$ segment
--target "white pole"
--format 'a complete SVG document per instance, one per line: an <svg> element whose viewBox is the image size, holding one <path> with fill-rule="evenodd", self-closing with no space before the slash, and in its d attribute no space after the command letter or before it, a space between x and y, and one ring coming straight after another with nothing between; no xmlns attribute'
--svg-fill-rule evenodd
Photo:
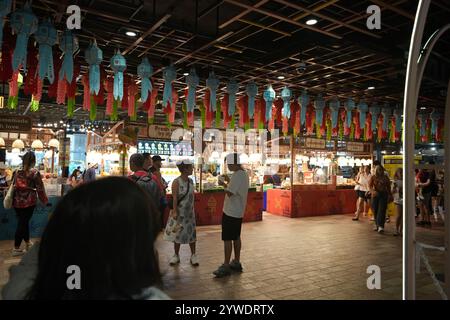
<svg viewBox="0 0 450 320"><path fill-rule="evenodd" d="M450 205L450 189L449 191L450 183L450 79L449 81L447 91L447 97L445 109L444 134L444 146L445 150L444 161L445 161L444 166L445 166L444 171L444 188L445 192L444 197L445 211L446 209L445 218L445 273L445 286L444 290L446 293L447 297L450 297Z"/></svg>
<svg viewBox="0 0 450 320"><path fill-rule="evenodd" d="M404 151L403 168L404 201L403 212L403 220L405 224L403 242L403 299L411 300L415 299L415 198L415 181L414 168L415 146L415 122L416 116L418 91L420 88L417 81L418 69L418 62L426 19L431 0L421 0L419 3L411 39L406 77L404 105L404 138L403 147Z"/></svg>

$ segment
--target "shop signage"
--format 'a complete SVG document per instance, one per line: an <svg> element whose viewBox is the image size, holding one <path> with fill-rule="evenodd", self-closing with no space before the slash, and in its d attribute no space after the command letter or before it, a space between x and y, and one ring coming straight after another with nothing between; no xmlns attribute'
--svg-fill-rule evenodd
<svg viewBox="0 0 450 320"><path fill-rule="evenodd" d="M32 128L32 121L30 117L24 116L8 115L4 115L2 114L0 118L0 132L16 132L20 133L25 132L30 132Z"/></svg>
<svg viewBox="0 0 450 320"><path fill-rule="evenodd" d="M62 167L69 167L70 159L70 138L62 138L64 139L60 139L59 158L59 165Z"/></svg>
<svg viewBox="0 0 450 320"><path fill-rule="evenodd" d="M180 127L176 127L168 128L167 126L159 125L150 125L148 126L147 135L148 137L153 139L170 140L171 140L172 136L172 134L175 130L179 128Z"/></svg>
<svg viewBox="0 0 450 320"><path fill-rule="evenodd" d="M306 148L317 149L326 149L326 141L321 139L311 138L306 138L305 142L305 146Z"/></svg>
<svg viewBox="0 0 450 320"><path fill-rule="evenodd" d="M166 141L154 140L138 140L138 153L148 153L152 155L169 156L193 156L193 151L191 143L183 141L179 142Z"/></svg>
<svg viewBox="0 0 450 320"><path fill-rule="evenodd" d="M347 142L347 151L350 152L364 152L364 145L363 143L355 142Z"/></svg>

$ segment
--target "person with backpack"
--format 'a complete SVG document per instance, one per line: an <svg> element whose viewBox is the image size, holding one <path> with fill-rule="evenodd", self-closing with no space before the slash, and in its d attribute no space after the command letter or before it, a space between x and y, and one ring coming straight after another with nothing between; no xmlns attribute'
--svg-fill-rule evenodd
<svg viewBox="0 0 450 320"><path fill-rule="evenodd" d="M153 177L144 169L144 165L145 159L143 155L137 153L132 155L131 156L129 161L130 165L130 169L134 173L128 177L138 184L142 189L146 191L155 206L158 208L161 194L158 186L153 179ZM162 224L162 221L159 222Z"/></svg>
<svg viewBox="0 0 450 320"><path fill-rule="evenodd" d="M20 249L22 240L25 242L26 248L25 246L27 252L33 244L30 240L29 222L30 221L37 203L38 198L45 205L47 205L48 201L43 182L40 174L38 170L34 168L36 163L36 158L34 153L30 151L23 155L22 160L22 168L14 172L12 180L12 187L14 188L13 203L13 208L15 209L17 217L17 223L14 246L12 254L14 256L22 255L25 251Z"/></svg>

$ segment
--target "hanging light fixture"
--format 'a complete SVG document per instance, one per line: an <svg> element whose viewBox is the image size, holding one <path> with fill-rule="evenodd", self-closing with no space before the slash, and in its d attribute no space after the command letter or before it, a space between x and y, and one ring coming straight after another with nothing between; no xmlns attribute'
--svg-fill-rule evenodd
<svg viewBox="0 0 450 320"><path fill-rule="evenodd" d="M5 147L5 143L4 139L0 137L0 148Z"/></svg>
<svg viewBox="0 0 450 320"><path fill-rule="evenodd" d="M25 147L24 142L22 140L18 139L13 142L12 147L14 149L24 149Z"/></svg>
<svg viewBox="0 0 450 320"><path fill-rule="evenodd" d="M37 150L42 150L44 148L43 144L41 140L37 139L32 142L31 148Z"/></svg>
<svg viewBox="0 0 450 320"><path fill-rule="evenodd" d="M59 141L56 139L52 139L49 141L49 145L48 143L49 147L50 147L58 149L59 147Z"/></svg>

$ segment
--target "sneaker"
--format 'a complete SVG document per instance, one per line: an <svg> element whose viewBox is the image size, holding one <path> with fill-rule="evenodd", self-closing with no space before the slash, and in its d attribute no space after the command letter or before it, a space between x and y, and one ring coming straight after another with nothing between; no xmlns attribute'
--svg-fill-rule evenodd
<svg viewBox="0 0 450 320"><path fill-rule="evenodd" d="M382 227L378 227L378 233L383 234L384 232L384 228Z"/></svg>
<svg viewBox="0 0 450 320"><path fill-rule="evenodd" d="M355 216L351 219L354 221L358 221L360 219L356 216Z"/></svg>
<svg viewBox="0 0 450 320"><path fill-rule="evenodd" d="M30 251L28 250L35 244L31 241L30 240L27 244L27 242L25 243L26 247L26 251Z"/></svg>
<svg viewBox="0 0 450 320"><path fill-rule="evenodd" d="M230 269L233 271L238 272L242 272L243 270L241 263L235 260L233 260L230 264Z"/></svg>
<svg viewBox="0 0 450 320"><path fill-rule="evenodd" d="M226 277L231 275L231 271L229 266L221 265L217 270L212 273L218 278Z"/></svg>
<svg viewBox="0 0 450 320"><path fill-rule="evenodd" d="M378 231L378 226L374 226L373 231Z"/></svg>
<svg viewBox="0 0 450 320"><path fill-rule="evenodd" d="M200 265L199 264L199 260L196 254L193 254L190 259L190 261L191 265L196 266Z"/></svg>
<svg viewBox="0 0 450 320"><path fill-rule="evenodd" d="M439 218L438 220L438 214L436 213L433 214L435 221L436 222L438 222Z"/></svg>
<svg viewBox="0 0 450 320"><path fill-rule="evenodd" d="M172 258L170 259L169 264L172 266L176 265L180 263L180 259L178 255L174 254Z"/></svg>
<svg viewBox="0 0 450 320"><path fill-rule="evenodd" d="M389 223L390 222L390 218L388 216L386 219L386 223Z"/></svg>
<svg viewBox="0 0 450 320"><path fill-rule="evenodd" d="M12 251L12 256L20 256L24 254L25 253L24 250L20 249L17 249L15 247Z"/></svg>

